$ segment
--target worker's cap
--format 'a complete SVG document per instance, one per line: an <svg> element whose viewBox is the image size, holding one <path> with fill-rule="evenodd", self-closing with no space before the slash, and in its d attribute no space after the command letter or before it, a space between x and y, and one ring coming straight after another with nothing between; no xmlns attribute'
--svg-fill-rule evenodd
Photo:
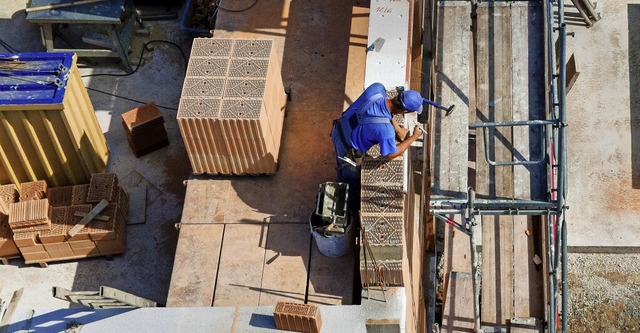
<svg viewBox="0 0 640 333"><path fill-rule="evenodd" d="M403 106L407 111L411 112L415 112L420 115L423 109L423 104L424 98L416 91L412 90L408 90L400 95L400 100Z"/></svg>

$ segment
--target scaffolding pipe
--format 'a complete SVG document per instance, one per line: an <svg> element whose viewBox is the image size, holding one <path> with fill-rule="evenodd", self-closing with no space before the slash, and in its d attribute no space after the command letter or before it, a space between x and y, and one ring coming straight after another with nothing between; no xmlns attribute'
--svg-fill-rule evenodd
<svg viewBox="0 0 640 333"><path fill-rule="evenodd" d="M567 251L567 230L565 214L567 208L565 203L565 199L567 194L567 173L566 158L567 154L566 117L566 40L567 34L564 13L564 0L558 0L559 50L559 59L560 63L558 79L559 115L560 126L558 130L559 151L558 160L558 184L557 191L558 209L561 210L562 221L561 236L562 252L561 257L562 273L561 277L562 285L562 308L561 312L562 324L562 332L566 333L568 328L567 317L567 298L568 294L567 277L567 259L566 255Z"/></svg>
<svg viewBox="0 0 640 333"><path fill-rule="evenodd" d="M561 231L562 241L562 332L564 333L568 332L568 326L567 317L568 311L567 307L568 301L568 283L567 260L567 232L566 219L563 213L562 227Z"/></svg>
<svg viewBox="0 0 640 333"><path fill-rule="evenodd" d="M473 123L468 126L471 128L475 128L496 127L504 127L508 126L512 127L517 126L525 126L548 125L555 125L559 122L555 120L529 120L525 121L519 121L497 122L493 122Z"/></svg>
<svg viewBox="0 0 640 333"><path fill-rule="evenodd" d="M547 237L548 257L547 255L548 280L549 297L548 312L548 332L555 332L556 325L555 306L555 285L556 281L555 277L554 254L554 240L552 223L550 222L552 217L550 213L547 216L547 231L549 236Z"/></svg>
<svg viewBox="0 0 640 333"><path fill-rule="evenodd" d="M480 309L480 280L478 267L477 246L473 232L475 224L475 220L470 209L473 207L475 199L475 193L471 187L468 187L467 192L469 203L466 217L470 228L470 238L472 269L473 278L472 276L474 300L474 331L477 333L481 332Z"/></svg>

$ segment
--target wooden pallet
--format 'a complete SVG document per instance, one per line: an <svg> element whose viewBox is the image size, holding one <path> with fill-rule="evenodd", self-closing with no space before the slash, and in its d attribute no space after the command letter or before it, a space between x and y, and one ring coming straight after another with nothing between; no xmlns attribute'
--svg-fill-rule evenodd
<svg viewBox="0 0 640 333"><path fill-rule="evenodd" d="M48 267L48 263L61 261L65 261L81 259L89 258L94 257L107 257L107 259L115 255L123 254L125 251L115 251L112 253L100 253L84 255L71 256L67 257L62 257L52 258L44 260L25 261L26 265L36 264L40 265L43 269Z"/></svg>
<svg viewBox="0 0 640 333"><path fill-rule="evenodd" d="M13 259L17 259L21 257L22 256L17 255L16 256L4 257L0 257L0 263L1 261L3 265L8 265L10 260Z"/></svg>

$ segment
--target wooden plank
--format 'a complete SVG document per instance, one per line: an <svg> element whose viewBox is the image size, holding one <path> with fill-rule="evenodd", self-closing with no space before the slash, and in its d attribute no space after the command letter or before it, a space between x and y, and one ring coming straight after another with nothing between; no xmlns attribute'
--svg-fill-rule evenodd
<svg viewBox="0 0 640 333"><path fill-rule="evenodd" d="M470 48L471 32L471 6L465 2L448 3L444 2L438 2L438 14L436 68L435 101L443 105L448 106L452 104L456 105L455 111L445 118L443 111L435 110L433 129L435 134L434 139L433 166L434 173L431 199L436 200L440 198L466 198L467 179L469 106L470 86L470 66L471 52Z"/></svg>
<svg viewBox="0 0 640 333"><path fill-rule="evenodd" d="M167 307L197 306L204 307L212 307L215 284L219 263L219 258L224 230L224 224L200 224L196 225L181 225L173 268L167 299Z"/></svg>
<svg viewBox="0 0 640 333"><path fill-rule="evenodd" d="M23 288L15 291L7 307L7 308L2 316L0 323L0 333L6 333L10 325L13 316L17 308L23 293Z"/></svg>
<svg viewBox="0 0 640 333"><path fill-rule="evenodd" d="M566 67L566 93L568 94L580 74L581 70L576 61L575 53L573 53L567 62Z"/></svg>
<svg viewBox="0 0 640 333"><path fill-rule="evenodd" d="M512 100L513 120L518 121L534 119L544 119L545 113L543 74L544 70L543 17L541 5L524 3L512 6L512 23L511 30L513 46L512 51ZM541 272L531 260L540 248L535 242L540 242L539 229L534 227L533 217L515 216L513 229L514 299L514 317L544 317L543 289ZM514 196L519 199L544 199L546 181L544 164L530 166L514 166L513 171ZM514 160L534 160L541 159L540 148L544 143L540 141L541 127L513 127Z"/></svg>
<svg viewBox="0 0 640 333"><path fill-rule="evenodd" d="M472 274L468 273L456 272L451 272L449 279L449 283L446 292L445 301L443 305L443 314L441 332L474 332L473 288Z"/></svg>
<svg viewBox="0 0 640 333"><path fill-rule="evenodd" d="M219 268L213 304L215 306L258 306L261 293L266 237L268 224L226 224L224 238L220 256Z"/></svg>
<svg viewBox="0 0 640 333"><path fill-rule="evenodd" d="M444 238L443 267L444 284L445 289L449 282L450 273L455 272L471 273L471 256L470 249L471 249L469 236L461 232L448 224L445 224ZM437 223L443 223L445 222L439 221Z"/></svg>
<svg viewBox="0 0 640 333"><path fill-rule="evenodd" d="M67 232L68 237L73 237L95 218L97 215L109 205L109 201L102 199L96 206L92 208L90 212L85 216L73 227Z"/></svg>
<svg viewBox="0 0 640 333"><path fill-rule="evenodd" d="M511 8L504 4L484 3L478 7L477 66L477 109L476 114L478 122L507 121L512 120L511 87L512 83L511 72L512 68L511 59ZM511 316L513 304L513 270L512 217L487 216L482 218L482 276L481 315L482 325L495 326L505 325ZM513 198L512 167L492 167L483 158L485 152L484 139L481 132L477 132L477 142L476 187L479 198ZM499 161L511 161L511 156L512 128L504 127L489 131L488 144L489 158Z"/></svg>
<svg viewBox="0 0 640 333"><path fill-rule="evenodd" d="M274 306L278 301L295 302L305 302L307 266L309 255L310 236L308 224L278 224L270 223L267 235L266 252L264 258L264 269L261 286L259 302L259 306Z"/></svg>
<svg viewBox="0 0 640 333"><path fill-rule="evenodd" d="M95 215L93 218L93 219L105 221L107 221L111 218L109 216L101 215ZM79 217L85 217L91 213L77 212L78 211L74 212L74 216Z"/></svg>

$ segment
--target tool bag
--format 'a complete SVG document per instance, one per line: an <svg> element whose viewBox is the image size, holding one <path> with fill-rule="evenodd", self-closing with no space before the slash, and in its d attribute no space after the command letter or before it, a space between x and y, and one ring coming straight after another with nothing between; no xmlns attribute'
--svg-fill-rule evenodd
<svg viewBox="0 0 640 333"><path fill-rule="evenodd" d="M382 94L378 93L373 95L364 103L358 109L348 110L338 119L334 120L334 126L338 132L340 140L344 146L349 148L349 149L345 156L340 156L343 158L348 160L347 163L350 161L357 166L361 165L364 152L357 151L353 146L350 139L352 132L358 125L373 124L381 124L390 123L389 118L383 117L365 116L364 111L368 109L373 103L384 97Z"/></svg>

